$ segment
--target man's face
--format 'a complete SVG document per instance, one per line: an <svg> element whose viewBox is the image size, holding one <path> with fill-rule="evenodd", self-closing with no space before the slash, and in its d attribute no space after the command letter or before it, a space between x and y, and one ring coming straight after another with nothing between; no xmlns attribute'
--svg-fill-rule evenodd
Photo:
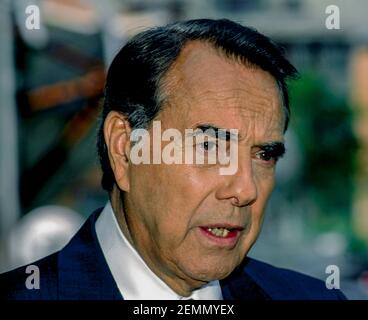
<svg viewBox="0 0 368 320"><path fill-rule="evenodd" d="M129 164L129 190L125 194L125 207L130 236L135 247L152 270L174 289L181 290L176 284L182 282L192 288L198 287L205 282L226 277L243 259L255 241L260 231L265 206L274 184L275 161L264 153L261 146L283 141L284 116L278 87L273 77L268 73L257 68L244 66L221 55L210 46L199 42L193 42L186 46L167 75L163 86L168 95L167 102L162 111L155 120L161 121L162 131L169 128L178 129L185 137L185 130L209 125L225 129L237 129L239 134L238 147L238 171L232 175L219 175L219 165L193 164ZM228 229L225 234L215 235L223 229ZM166 145L162 141L162 149Z"/></svg>

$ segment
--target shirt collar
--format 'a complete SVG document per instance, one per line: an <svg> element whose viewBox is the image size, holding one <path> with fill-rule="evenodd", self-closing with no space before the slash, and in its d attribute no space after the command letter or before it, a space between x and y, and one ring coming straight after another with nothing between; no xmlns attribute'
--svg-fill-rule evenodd
<svg viewBox="0 0 368 320"><path fill-rule="evenodd" d="M96 222L96 229L97 237L106 260L115 281L123 298L127 300L185 300L189 299L200 300L222 300L222 295L219 281L212 281L198 289L193 291L190 297L183 297L178 295L149 268L135 249L125 237L119 226L109 200Z"/></svg>

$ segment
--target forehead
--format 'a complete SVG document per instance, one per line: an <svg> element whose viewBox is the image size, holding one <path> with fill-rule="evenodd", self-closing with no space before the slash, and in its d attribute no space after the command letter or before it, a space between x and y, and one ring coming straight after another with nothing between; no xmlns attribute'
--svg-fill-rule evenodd
<svg viewBox="0 0 368 320"><path fill-rule="evenodd" d="M252 66L247 66L229 58L208 44L196 41L186 45L176 61L170 69L162 83L161 90L166 96L166 104L160 116L164 126L173 126L179 129L191 128L203 123L208 123L221 128L231 128L238 129L240 138L251 138L255 140L281 140L283 135L284 113L282 108L280 92L275 79L267 72Z"/></svg>

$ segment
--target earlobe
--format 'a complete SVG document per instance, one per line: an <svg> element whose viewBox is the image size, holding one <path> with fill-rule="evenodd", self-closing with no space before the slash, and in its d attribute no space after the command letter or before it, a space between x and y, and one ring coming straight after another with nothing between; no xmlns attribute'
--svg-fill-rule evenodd
<svg viewBox="0 0 368 320"><path fill-rule="evenodd" d="M126 117L118 112L112 110L107 116L104 122L104 137L107 148L111 168L114 173L115 179L118 186L121 190L128 192L129 190L129 163L130 141L130 135L131 131L129 123Z"/></svg>

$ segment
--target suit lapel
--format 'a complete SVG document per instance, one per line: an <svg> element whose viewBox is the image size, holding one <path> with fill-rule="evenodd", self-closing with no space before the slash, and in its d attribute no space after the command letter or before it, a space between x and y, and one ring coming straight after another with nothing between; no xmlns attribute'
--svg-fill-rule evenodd
<svg viewBox="0 0 368 320"><path fill-rule="evenodd" d="M77 299L100 300L111 300L122 299L121 295L111 273L99 244L95 230L95 223L102 210L100 208L90 216L78 232L63 250L61 250L58 256L58 267L59 273L58 277L59 289L59 299L70 300Z"/></svg>

